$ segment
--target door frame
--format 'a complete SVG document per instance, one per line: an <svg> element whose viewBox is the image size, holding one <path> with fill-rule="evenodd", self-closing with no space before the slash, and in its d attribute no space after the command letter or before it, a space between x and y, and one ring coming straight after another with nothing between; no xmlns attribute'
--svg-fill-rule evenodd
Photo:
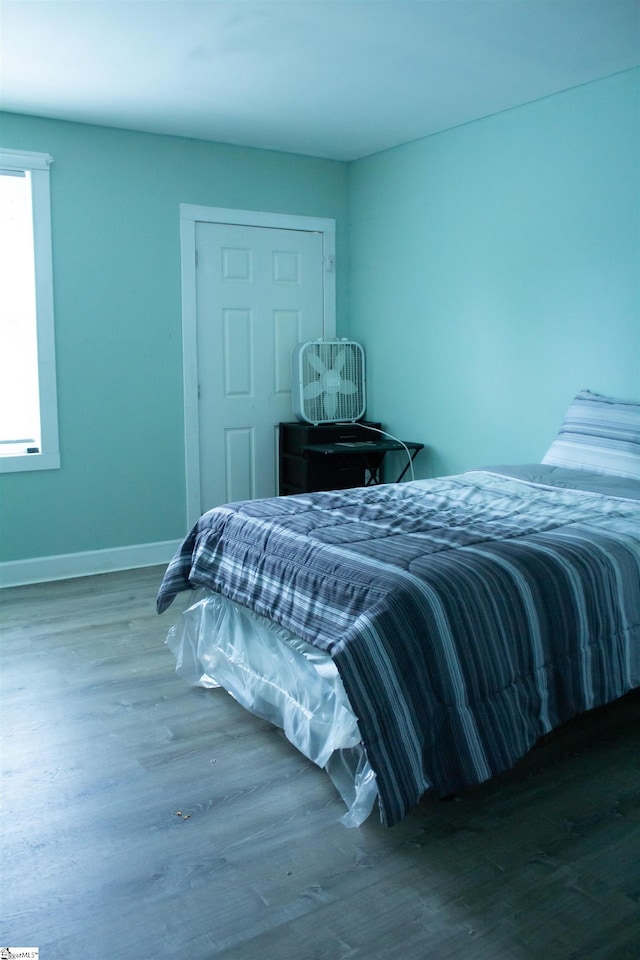
<svg viewBox="0 0 640 960"><path fill-rule="evenodd" d="M193 526L201 514L200 455L200 438L198 392L196 249L196 226L199 222L293 230L320 233L323 241L323 337L331 338L336 336L335 220L268 212L212 207L180 203L180 237L181 259L183 379L186 501L187 527Z"/></svg>

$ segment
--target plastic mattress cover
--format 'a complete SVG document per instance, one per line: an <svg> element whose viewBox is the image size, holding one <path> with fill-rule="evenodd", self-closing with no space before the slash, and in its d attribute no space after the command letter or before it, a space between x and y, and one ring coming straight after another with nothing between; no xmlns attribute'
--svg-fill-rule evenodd
<svg viewBox="0 0 640 960"><path fill-rule="evenodd" d="M206 687L222 687L249 711L281 728L291 743L312 762L325 769L347 806L347 812L340 820L347 827L357 827L370 815L378 795L375 776L360 738L357 722L337 670L330 656L280 627L217 594L199 589L171 627L166 641L176 660L176 672L190 684Z"/></svg>

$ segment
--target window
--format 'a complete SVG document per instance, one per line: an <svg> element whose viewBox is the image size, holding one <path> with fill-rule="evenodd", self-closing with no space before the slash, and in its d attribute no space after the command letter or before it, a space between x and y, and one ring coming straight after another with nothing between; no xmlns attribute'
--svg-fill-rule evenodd
<svg viewBox="0 0 640 960"><path fill-rule="evenodd" d="M59 463L54 337L49 169L52 158L45 154L0 150L0 472L58 468Z"/></svg>

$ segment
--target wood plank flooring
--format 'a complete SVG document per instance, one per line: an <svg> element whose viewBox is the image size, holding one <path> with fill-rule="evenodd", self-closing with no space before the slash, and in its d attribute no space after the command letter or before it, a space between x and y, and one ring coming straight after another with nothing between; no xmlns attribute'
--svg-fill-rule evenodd
<svg viewBox="0 0 640 960"><path fill-rule="evenodd" d="M174 659L163 642L171 621L154 613L160 568L0 590L2 626L2 828L0 944L39 947L41 960L367 960L637 960L640 955L640 697L637 693L580 719L544 740L515 770L448 803L427 800L398 827L383 829L375 814L360 829L348 830L338 822L344 808L326 774L301 757L279 732L245 712L224 692L188 688L174 673Z"/></svg>

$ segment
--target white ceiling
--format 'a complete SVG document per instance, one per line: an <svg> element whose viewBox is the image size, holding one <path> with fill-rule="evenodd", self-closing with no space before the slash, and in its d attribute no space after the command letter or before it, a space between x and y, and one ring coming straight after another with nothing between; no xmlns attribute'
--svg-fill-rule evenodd
<svg viewBox="0 0 640 960"><path fill-rule="evenodd" d="M640 0L337 0L2 0L0 11L0 106L8 111L313 155L349 161L628 69L640 64Z"/></svg>

